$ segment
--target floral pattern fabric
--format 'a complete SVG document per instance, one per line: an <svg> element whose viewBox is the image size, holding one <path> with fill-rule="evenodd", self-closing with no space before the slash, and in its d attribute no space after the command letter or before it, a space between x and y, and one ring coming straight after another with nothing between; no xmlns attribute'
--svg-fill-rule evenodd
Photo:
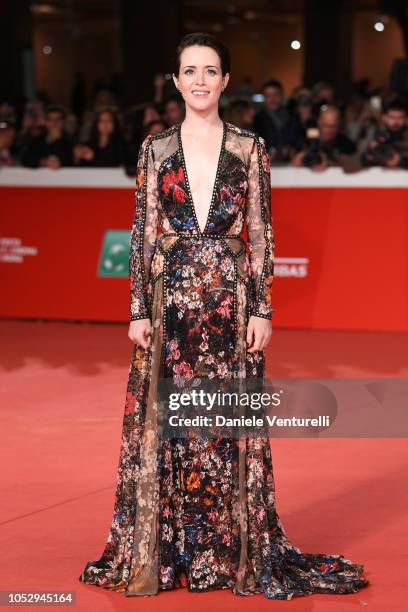
<svg viewBox="0 0 408 612"><path fill-rule="evenodd" d="M147 351L134 344L129 373L116 486L114 512L107 541L99 559L87 562L79 581L132 595L154 595L164 590L186 587L194 593L226 587L239 596L260 593L271 599L286 599L316 593L344 594L358 591L369 584L362 566L338 554L304 553L289 541L276 509L275 490L270 444L267 438L248 439L212 438L206 439L191 435L184 439L159 440L157 425L157 385L160 378L180 379L264 377L264 352L249 353L246 349L246 329L250 315L271 319L273 314L271 294L274 262L274 235L272 227L269 160L262 137L223 121L223 136L212 198L204 231L198 224L185 163L180 123L143 141L138 157L135 210L129 253L130 299L130 320L151 318L153 335Z"/></svg>

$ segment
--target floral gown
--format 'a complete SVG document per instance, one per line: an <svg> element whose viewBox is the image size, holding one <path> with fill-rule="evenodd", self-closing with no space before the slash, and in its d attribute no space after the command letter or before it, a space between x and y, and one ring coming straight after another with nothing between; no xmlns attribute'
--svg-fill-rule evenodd
<svg viewBox="0 0 408 612"><path fill-rule="evenodd" d="M237 595L260 593L271 599L286 599L318 592L340 594L355 592L370 583L364 575L364 567L336 554L303 553L288 540L276 509L274 479L269 440L265 438L239 440L222 438L206 440L197 437L158 441L156 391L159 377L264 377L264 354L246 352L246 327L249 315L272 318L271 293L274 245L270 200L270 165L262 137L223 121L223 137L207 220L203 232L198 223L187 173L179 123L158 134L148 136L141 145L137 166L135 215L130 244L130 321L150 317L152 324L151 346L146 350L134 344L129 372L113 517L106 545L99 560L87 562L79 581L123 592L127 596L156 594L160 591L186 586L193 593L228 587Z"/></svg>

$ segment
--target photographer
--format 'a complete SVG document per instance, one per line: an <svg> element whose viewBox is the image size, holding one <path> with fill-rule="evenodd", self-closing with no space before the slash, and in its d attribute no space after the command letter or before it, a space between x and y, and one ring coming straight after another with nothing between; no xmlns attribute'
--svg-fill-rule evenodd
<svg viewBox="0 0 408 612"><path fill-rule="evenodd" d="M361 154L360 158L362 166L380 166L392 168L408 168L408 138L407 107L402 100L395 99L385 106L382 117L382 124L377 130L373 139L374 140L370 140Z"/></svg>
<svg viewBox="0 0 408 612"><path fill-rule="evenodd" d="M64 122L67 114L64 108L58 105L52 105L47 109L45 121L45 127L41 126L39 130L35 132L29 131L22 137L21 146L20 159L23 166L34 168L42 167L47 168L57 169L64 166L73 166L73 145L71 140L66 133L64 129Z"/></svg>
<svg viewBox="0 0 408 612"><path fill-rule="evenodd" d="M330 166L342 166L350 156L354 154L356 150L355 144L346 136L340 130L341 123L339 110L336 106L330 105L323 105L319 113L316 125L310 123L306 130L306 136L291 161L292 166L302 166L309 167L316 171L321 171Z"/></svg>
<svg viewBox="0 0 408 612"><path fill-rule="evenodd" d="M256 113L253 124L253 130L265 139L269 156L272 163L281 163L288 162L292 150L301 136L302 130L300 123L296 116L291 112L285 103L282 84L276 80L269 80L262 86L262 93L264 97L264 102Z"/></svg>

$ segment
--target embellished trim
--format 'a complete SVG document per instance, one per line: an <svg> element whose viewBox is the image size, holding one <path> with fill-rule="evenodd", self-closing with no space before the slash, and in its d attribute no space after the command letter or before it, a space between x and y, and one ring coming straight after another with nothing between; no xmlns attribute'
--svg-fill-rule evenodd
<svg viewBox="0 0 408 612"><path fill-rule="evenodd" d="M233 317L234 335L234 339L235 349L238 345L238 327L239 329L238 320L238 313L237 302L238 298L237 294L238 272L237 259L233 257L234 274L233 285ZM231 251L231 250L228 246L227 248Z"/></svg>
<svg viewBox="0 0 408 612"><path fill-rule="evenodd" d="M258 291L257 289L255 299L256 315L254 312L252 316L259 316L270 319L274 310L270 308L272 314L263 314L257 313L260 304L264 298L265 288L265 281L267 274L267 269L270 257L272 254L272 263L271 272L273 272L273 252L271 253L268 236L268 230L270 229L272 233L272 242L274 242L270 216L267 212L265 204L265 175L263 165L263 155L265 148L265 142L260 136L255 135L254 142L255 140L257 151L258 175L260 194L260 199L261 215L264 226L264 238L266 246L264 254L262 270L259 282ZM270 200L266 205L270 207ZM270 182L270 176L266 178ZM268 188L268 193L270 193Z"/></svg>
<svg viewBox="0 0 408 612"><path fill-rule="evenodd" d="M161 236L177 236L181 238L191 238L198 239L205 238L218 239L222 240L231 238L243 240L242 241L244 244L245 242L240 234L225 234L207 232L199 234L193 234L186 232L178 232L170 233L166 232Z"/></svg>
<svg viewBox="0 0 408 612"><path fill-rule="evenodd" d="M156 140L162 139L170 136L177 131L177 128L179 124L176 124L172 126L159 133L151 135L150 136L150 137L153 141Z"/></svg>
<svg viewBox="0 0 408 612"><path fill-rule="evenodd" d="M244 246L235 253L231 248L225 241L224 244L224 245L232 257L236 260L244 253L246 252L245 246Z"/></svg>
<svg viewBox="0 0 408 612"><path fill-rule="evenodd" d="M247 166L243 160L237 155L231 151L227 148L226 147L225 152L237 161L242 167L246 172L247 170Z"/></svg>
<svg viewBox="0 0 408 612"><path fill-rule="evenodd" d="M274 312L274 309L272 309L270 314L264 314L257 312L252 312L250 308L249 311L249 315L271 320Z"/></svg>
<svg viewBox="0 0 408 612"><path fill-rule="evenodd" d="M161 276L163 276L163 270L162 270L151 280L152 286L153 288Z"/></svg>
<svg viewBox="0 0 408 612"><path fill-rule="evenodd" d="M181 133L181 127L182 123L178 123L177 126L178 150L184 173L185 184L196 227L200 235L204 235L208 227L215 203L216 194L217 194L221 164L224 155L227 132L227 125L225 121L223 121L223 132L221 146L216 171L210 204L208 211L205 225L203 230L200 228L193 199L188 175L182 142Z"/></svg>
<svg viewBox="0 0 408 612"><path fill-rule="evenodd" d="M258 137L257 133L251 130L237 126L236 125L229 122L226 122L227 126L230 130L236 134L241 136L253 138L257 138Z"/></svg>
<svg viewBox="0 0 408 612"><path fill-rule="evenodd" d="M136 275L136 270L138 269L142 283L142 287L133 289L134 294L130 304L130 320L138 320L141 318L150 318L151 314L145 289L147 282L146 273L144 267L144 232L146 219L147 197L147 182L148 160L152 145L152 136L150 135L146 138L143 162L143 184L141 187L137 185L136 193L135 212L135 217L134 226L138 221L138 209L141 209L141 216L140 227L134 237L132 232L131 241L137 242L137 255L133 256L131 244L131 256L129 264L130 273L133 275L133 285L135 285ZM143 308L145 312L142 312L137 315L132 314L132 306L138 301L138 309L142 311L141 298L143 299ZM139 262L138 264L134 261L134 257L138 258ZM138 289L142 295L136 296ZM136 180L139 180L139 172Z"/></svg>
<svg viewBox="0 0 408 612"><path fill-rule="evenodd" d="M160 377L163 378L165 377L166 369L166 356L167 334L167 284L168 286L167 277L168 279L167 272L168 263L167 260L167 254L165 254L163 264L163 284L162 291L163 295L162 306L162 344L160 360ZM168 252L172 252L171 251L173 247L171 247Z"/></svg>

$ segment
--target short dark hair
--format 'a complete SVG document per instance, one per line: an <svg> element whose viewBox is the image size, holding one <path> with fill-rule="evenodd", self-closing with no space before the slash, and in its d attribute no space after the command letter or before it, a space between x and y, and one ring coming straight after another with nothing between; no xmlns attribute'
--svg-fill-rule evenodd
<svg viewBox="0 0 408 612"><path fill-rule="evenodd" d="M166 130L169 127L167 123L161 117L160 119L156 119L149 122L143 126L142 131L142 139L143 139L148 135L149 135L151 131L154 126L159 124L163 127L162 131Z"/></svg>
<svg viewBox="0 0 408 612"><path fill-rule="evenodd" d="M58 104L51 104L47 107L46 111L46 115L47 115L52 112L59 112L63 119L65 119L67 115L67 113L66 109L62 106Z"/></svg>
<svg viewBox="0 0 408 612"><path fill-rule="evenodd" d="M212 34L203 32L198 32L194 33L188 34L182 38L177 47L173 59L173 71L175 75L178 75L180 70L180 57L183 50L190 46L197 45L210 47L215 50L219 57L223 76L231 71L231 60L230 53L227 47L214 36Z"/></svg>
<svg viewBox="0 0 408 612"><path fill-rule="evenodd" d="M250 99L245 97L236 97L229 102L227 109L226 107L225 119L229 122L240 127L242 123L242 115L247 111L254 107Z"/></svg>
<svg viewBox="0 0 408 612"><path fill-rule="evenodd" d="M271 79L263 83L262 88L262 90L264 90L269 87L272 87L278 89L282 92L283 92L283 88L282 84L279 80L273 79Z"/></svg>
<svg viewBox="0 0 408 612"><path fill-rule="evenodd" d="M394 98L394 99L385 104L383 109L383 113L386 113L390 111L395 110L406 113L408 112L407 104L405 102L402 98Z"/></svg>
<svg viewBox="0 0 408 612"><path fill-rule="evenodd" d="M175 102L182 106L184 101L183 100L180 94L176 93L175 94L171 94L165 97L165 98L162 103L163 108L164 107L170 102Z"/></svg>

